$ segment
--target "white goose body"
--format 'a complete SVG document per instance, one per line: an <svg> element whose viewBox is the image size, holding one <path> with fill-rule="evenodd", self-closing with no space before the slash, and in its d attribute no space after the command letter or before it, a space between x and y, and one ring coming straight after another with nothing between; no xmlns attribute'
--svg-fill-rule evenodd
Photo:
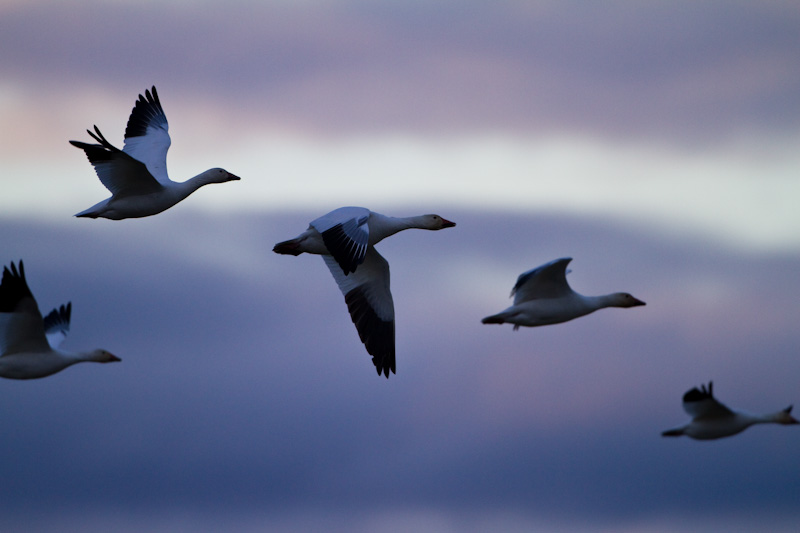
<svg viewBox="0 0 800 533"><path fill-rule="evenodd" d="M166 168L166 157L171 141L168 131L168 123L154 86L151 91L146 91L144 96L140 94L126 126L124 149L120 150L109 143L96 126L88 134L100 144L91 144L70 140L71 144L83 150L94 167L98 177L103 184L111 192L112 196L75 215L76 217L103 218L117 220L150 216L162 212L183 200L199 188L208 184L241 179L221 168L210 169L184 182L174 182L168 176Z"/></svg>
<svg viewBox="0 0 800 533"><path fill-rule="evenodd" d="M495 324L512 323L515 331L521 326L534 327L562 323L591 313L597 310L608 307L630 307L646 305L643 301L637 299L627 293L615 293L598 296L585 296L573 291L566 280L567 266L572 258L561 258L545 264L521 274L511 292L515 304L497 314L482 319L483 324Z"/></svg>
<svg viewBox="0 0 800 533"><path fill-rule="evenodd" d="M10 268L4 267L0 292L0 377L15 379L33 379L48 376L79 362L108 362L121 361L115 355L101 349L84 352L71 353L56 349L58 344L65 338L69 330L71 311L71 302L53 310L43 319L36 302L26 282L23 264L20 260L18 270L12 261Z"/></svg>
<svg viewBox="0 0 800 533"><path fill-rule="evenodd" d="M755 415L733 410L716 400L713 396L713 382L709 382L707 389L703 384L700 389L695 387L684 394L683 401L683 409L692 417L692 421L684 426L662 432L662 436L680 436L684 435L697 440L712 440L735 435L756 424L773 423L784 425L799 424L791 415L792 406L777 412L761 415Z"/></svg>
<svg viewBox="0 0 800 533"><path fill-rule="evenodd" d="M312 221L308 229L296 238L276 244L272 250L280 254L297 255L308 253L322 256L344 297L353 321L379 375L383 374L388 378L390 372L396 373L394 332L394 309L390 286L389 265L373 246L385 238L403 230L413 228L437 230L455 226L455 224L437 215L425 215L401 218L388 217L361 207L342 207Z"/></svg>
<svg viewBox="0 0 800 533"><path fill-rule="evenodd" d="M70 353L54 349L50 352L38 351L8 355L0 358L0 377L23 380L46 377L61 371L74 364L82 362L111 362L115 359L108 359L107 352Z"/></svg>

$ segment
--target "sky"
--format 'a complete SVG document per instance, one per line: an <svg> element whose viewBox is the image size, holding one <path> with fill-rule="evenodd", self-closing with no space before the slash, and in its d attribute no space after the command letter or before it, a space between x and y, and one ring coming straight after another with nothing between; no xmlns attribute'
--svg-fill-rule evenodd
<svg viewBox="0 0 800 533"><path fill-rule="evenodd" d="M29 284L43 312L72 300L72 328L63 349L105 348L123 359L116 365L81 364L42 380L0 382L0 412L6 429L0 443L0 525L4 531L486 531L793 531L799 519L800 432L793 427L762 426L714 443L662 438L660 432L688 421L679 402L684 391L714 379L716 397L733 408L766 413L800 401L798 316L800 123L800 8L794 2L380 2L340 0L250 2L0 1L0 246L3 264L23 258ZM271 246L300 233L312 219L342 205L360 205L394 216L436 212L459 225L441 232L405 231L377 246L391 265L397 327L397 375L378 379L334 283L320 258L277 256ZM108 196L82 153L67 143L95 124L118 146L137 94L156 84L171 129L170 176L178 182L218 165L242 177L242 181L204 187L179 205L154 217L116 222L71 217ZM624 290L647 302L646 307L604 310L567 324L531 329L480 325L481 318L509 306L508 294L520 272L564 255L572 258L570 284L584 295Z"/></svg>

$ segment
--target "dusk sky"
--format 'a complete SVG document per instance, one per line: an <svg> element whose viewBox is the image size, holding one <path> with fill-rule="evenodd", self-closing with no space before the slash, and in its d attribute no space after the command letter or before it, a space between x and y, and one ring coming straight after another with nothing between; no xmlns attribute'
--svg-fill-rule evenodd
<svg viewBox="0 0 800 533"><path fill-rule="evenodd" d="M800 283L800 61L800 6L795 2L657 2L289 1L0 1L0 263L25 260L27 280L43 312L72 300L72 326L63 349L105 348L123 359L120 364L81 364L42 380L1 382L0 530L25 531L795 531L800 520L800 429L760 425L732 438L709 442L661 438L660 432L689 421L680 403L684 391L713 379L716 398L731 407L760 414L800 403ZM312 219L343 205L359 205L395 217L435 212L458 224L442 232L407 231L377 245L391 266L397 333L397 375L379 379L353 326L341 294L320 257L275 255L271 246L300 233ZM243 180L203 188L178 205L151 218L119 221L77 219L71 216L109 196L84 156L68 140L90 141L85 130L96 124L117 147L137 95L155 84L170 125L169 175L178 182L220 165ZM539 328L482 325L479 320L510 305L509 292L520 272L565 255L573 258L569 282L584 295L626 291L648 303L646 307L604 310L569 323Z"/></svg>

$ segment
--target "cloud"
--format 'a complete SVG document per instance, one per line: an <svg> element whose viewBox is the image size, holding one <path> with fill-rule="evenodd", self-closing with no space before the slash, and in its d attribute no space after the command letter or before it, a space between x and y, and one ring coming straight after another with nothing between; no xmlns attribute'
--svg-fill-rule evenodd
<svg viewBox="0 0 800 533"><path fill-rule="evenodd" d="M321 210L352 203L388 208L412 203L475 209L580 213L650 224L676 236L699 232L754 250L796 249L797 158L797 55L792 22L800 15L791 3L756 6L706 2L691 9L665 5L606 4L603 9L562 3L435 4L310 3L301 8L287 3L216 5L191 10L182 2L140 4L91 2L22 4L6 7L0 26L0 46L12 52L0 58L0 119L9 126L0 135L0 153L4 161L0 207L8 214L61 219L107 196L83 156L65 141L86 138L82 130L96 123L118 145L135 95L155 83L159 87L174 139L169 158L170 175L179 182L210 167L222 166L243 177L242 182L198 192L187 201L200 210L237 213L268 208Z"/></svg>
<svg viewBox="0 0 800 533"><path fill-rule="evenodd" d="M794 60L800 48L794 32L800 13L791 3L758 5L707 2L691 7L663 4L606 3L602 8L576 3L415 3L320 2L309 5L235 3L222 5L210 3L200 11L183 2L143 4L86 2L69 4L47 3L10 7L4 17L0 44L7 51L0 66L8 83L31 85L47 84L62 91L93 86L118 91L157 83L190 94L227 101L230 108L247 107L249 115L278 126L336 135L343 132L400 131L456 132L489 129L533 133L562 130L631 138L646 135L675 142L707 142L735 131L797 130L800 72Z"/></svg>
<svg viewBox="0 0 800 533"><path fill-rule="evenodd" d="M39 382L2 381L0 408L6 430L0 452L16 459L3 464L3 519L13 524L44 500L52 503L53 514L39 519L45 524L153 525L164 530L205 517L215 524L266 523L297 529L317 519L364 529L398 513L407 520L458 529L464 515L473 523L502 522L584 528L660 523L664 515L702 519L711 512L726 517L731 509L763 510L777 528L796 515L790 487L795 435L791 428L757 427L733 439L710 444L661 439L659 432L685 420L679 397L690 387L714 378L718 396L729 405L757 412L778 409L796 400L796 374L793 281L797 267L795 254L753 255L706 242L681 242L591 218L488 214L462 210L446 214L460 225L449 233L405 232L379 246L391 265L397 315L398 375L379 380L348 317L342 297L319 257L281 257L270 252L273 242L298 233L313 215L202 215L187 211L122 223L68 219L58 225L4 220L0 246L10 259L24 258L29 282L43 309L71 299L74 323L64 348L103 346L124 358L120 365L81 365ZM567 324L521 331L480 325L481 316L506 306L508 290L519 272L560 255L574 255L571 286L588 295L627 289L649 303L643 309L602 311ZM80 518L64 510L81 508Z"/></svg>

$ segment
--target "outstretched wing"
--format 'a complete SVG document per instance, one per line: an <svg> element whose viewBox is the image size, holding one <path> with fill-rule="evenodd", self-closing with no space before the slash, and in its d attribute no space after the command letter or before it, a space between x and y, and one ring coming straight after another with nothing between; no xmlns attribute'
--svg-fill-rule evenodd
<svg viewBox="0 0 800 533"><path fill-rule="evenodd" d="M713 382L709 381L708 388L702 384L700 389L695 387L684 394L683 401L683 407L686 412L695 419L720 418L722 417L733 416L733 412L723 404L717 401L713 396Z"/></svg>
<svg viewBox="0 0 800 533"><path fill-rule="evenodd" d="M572 258L562 258L547 263L524 273L519 276L516 283L511 292L511 296L514 296L514 304L536 299L557 298L573 292L566 279L566 267Z"/></svg>
<svg viewBox="0 0 800 533"><path fill-rule="evenodd" d="M390 290L389 264L374 248L369 247L364 261L356 272L346 275L334 258L328 255L322 256L344 296L353 322L368 353L373 356L373 363L379 375L384 374L388 379L390 371L396 373L395 354L395 336L393 300Z"/></svg>
<svg viewBox="0 0 800 533"><path fill-rule="evenodd" d="M98 177L105 187L114 195L140 195L159 191L163 187L153 176L144 164L130 155L112 145L107 141L98 128L94 126L95 132L86 130L99 144L90 144L77 141L68 141L74 146L83 150L94 168Z"/></svg>
<svg viewBox="0 0 800 533"><path fill-rule="evenodd" d="M357 267L365 260L369 243L369 229L367 224L370 214L369 209L357 207L344 207L335 210L311 222L311 226L321 234L326 247L338 264L345 275L355 272Z"/></svg>
<svg viewBox="0 0 800 533"><path fill-rule="evenodd" d="M45 337L42 317L37 304L26 282L23 262L19 261L19 270L12 261L9 267L4 267L0 289L0 355L4 356L15 353L48 351L50 347Z"/></svg>
<svg viewBox="0 0 800 533"><path fill-rule="evenodd" d="M169 183L166 165L166 156L171 143L171 139L168 132L168 122L160 102L155 86L150 90L146 90L144 96L140 94L127 123L123 151L137 160L145 164L150 174L162 185Z"/></svg>
<svg viewBox="0 0 800 533"><path fill-rule="evenodd" d="M58 347L67 335L70 327L71 309L71 302L67 302L66 306L62 304L59 308L54 309L43 319L43 324L45 335L50 346L54 349Z"/></svg>

